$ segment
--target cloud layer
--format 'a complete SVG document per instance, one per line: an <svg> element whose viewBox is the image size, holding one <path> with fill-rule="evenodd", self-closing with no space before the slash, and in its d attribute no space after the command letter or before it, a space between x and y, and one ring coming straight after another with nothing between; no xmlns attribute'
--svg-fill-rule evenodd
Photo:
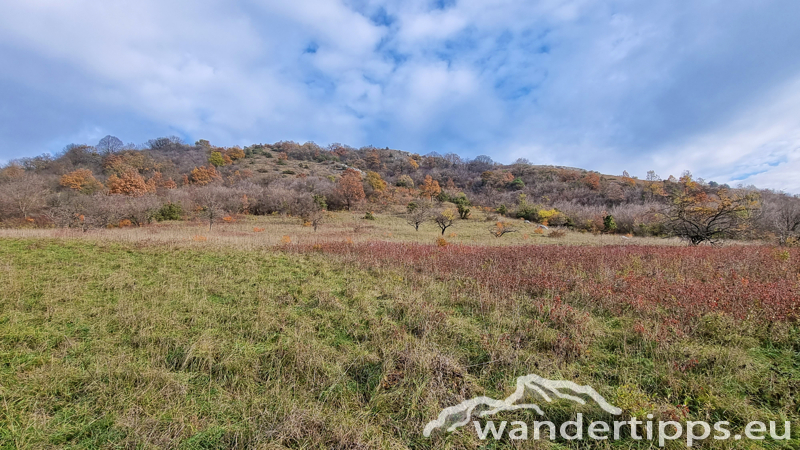
<svg viewBox="0 0 800 450"><path fill-rule="evenodd" d="M468 0L406 1L341 0L277 2L255 1L190 1L0 0L0 160L57 150L71 142L95 142L109 132L130 143L170 134L227 145L282 140L385 146L417 152L454 152L467 156L486 154L506 163L523 156L536 163L570 165L612 173L627 171L642 176L650 168L665 176L687 169L706 179L800 192L800 26L800 3L785 0L757 3L739 0L701 2L545 0L534 2Z"/></svg>

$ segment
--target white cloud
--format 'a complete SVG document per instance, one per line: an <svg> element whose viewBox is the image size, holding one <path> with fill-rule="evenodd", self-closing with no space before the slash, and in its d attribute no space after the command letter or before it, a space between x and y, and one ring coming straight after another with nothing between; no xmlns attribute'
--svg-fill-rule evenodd
<svg viewBox="0 0 800 450"><path fill-rule="evenodd" d="M688 169L705 178L800 191L798 155L800 80L800 29L794 24L800 5L786 0L756 6L748 2L704 3L545 0L537 2L463 0L436 5L433 1L368 0L271 2L251 0L202 2L141 0L136 2L32 0L0 3L0 91L7 105L0 109L0 158L51 151L73 140L111 132L130 142L173 133L231 145L285 139L386 146L421 152L454 151L470 156L487 153L504 162L525 156L536 162L579 166L613 173L655 170L664 175Z"/></svg>

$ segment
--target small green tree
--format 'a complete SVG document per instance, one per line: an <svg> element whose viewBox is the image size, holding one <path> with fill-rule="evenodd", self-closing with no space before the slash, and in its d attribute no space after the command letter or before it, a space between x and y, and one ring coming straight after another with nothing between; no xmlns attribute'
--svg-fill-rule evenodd
<svg viewBox="0 0 800 450"><path fill-rule="evenodd" d="M617 225L616 224L613 216L609 214L605 216L603 220L604 226L604 228L606 232L613 232L617 229Z"/></svg>
<svg viewBox="0 0 800 450"><path fill-rule="evenodd" d="M517 177L509 184L509 187L513 190L521 190L525 188L525 184L521 178Z"/></svg>
<svg viewBox="0 0 800 450"><path fill-rule="evenodd" d="M212 152L208 159L209 164L210 164L216 167L220 167L224 165L225 161L221 152L217 151L213 151L215 152Z"/></svg>
<svg viewBox="0 0 800 450"><path fill-rule="evenodd" d="M518 218L522 218L529 221L534 222L539 222L539 207L533 204L528 203L527 199L525 194L520 194L518 198L518 206L516 216Z"/></svg>
<svg viewBox="0 0 800 450"><path fill-rule="evenodd" d="M170 202L165 204L155 213L153 217L156 221L175 220L181 220L183 214L183 210L180 204Z"/></svg>
<svg viewBox="0 0 800 450"><path fill-rule="evenodd" d="M464 193L450 199L456 205L459 216L462 220L468 219L472 210L468 207L472 205Z"/></svg>

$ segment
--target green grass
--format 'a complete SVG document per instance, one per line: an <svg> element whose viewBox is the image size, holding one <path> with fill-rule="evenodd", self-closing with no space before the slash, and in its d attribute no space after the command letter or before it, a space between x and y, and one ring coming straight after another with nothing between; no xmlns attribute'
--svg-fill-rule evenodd
<svg viewBox="0 0 800 450"><path fill-rule="evenodd" d="M591 385L626 414L654 413L665 418L686 404L691 419L728 420L738 426L749 420L791 420L800 427L797 399L800 392L800 339L796 327L782 326L780 338L751 325L709 318L709 326L696 334L661 343L643 341L630 331L637 318L586 314L578 307L574 315L554 322L546 312L553 302L546 298L515 298L485 307L486 293L456 280L441 280L399 270L354 268L330 256L289 254L269 249L163 247L126 243L36 239L0 239L0 448L477 448L482 445L470 427L424 439L421 429L444 408L477 395L508 396L517 377L529 373ZM570 405L560 404L546 408L550 419L568 419L576 410ZM648 443L630 441L594 445L598 448L648 448ZM579 443L527 443L523 448L581 448ZM525 411L503 416L530 421L537 419ZM708 448L731 448L732 442L705 442ZM502 441L485 448L515 448L520 445ZM569 346L583 346L586 351L572 352ZM779 448L774 443L762 442L764 448ZM797 429L791 448L798 448Z"/></svg>

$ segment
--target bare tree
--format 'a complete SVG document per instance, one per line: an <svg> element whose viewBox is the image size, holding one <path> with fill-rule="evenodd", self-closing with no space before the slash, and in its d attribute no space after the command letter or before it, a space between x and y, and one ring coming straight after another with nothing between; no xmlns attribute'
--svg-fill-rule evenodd
<svg viewBox="0 0 800 450"><path fill-rule="evenodd" d="M33 174L26 174L7 183L0 185L0 206L4 215L25 218L44 207L49 190L46 180L41 176Z"/></svg>
<svg viewBox="0 0 800 450"><path fill-rule="evenodd" d="M412 202L407 205L406 220L410 225L414 226L416 231L418 231L420 225L433 217L432 207L430 202Z"/></svg>
<svg viewBox="0 0 800 450"><path fill-rule="evenodd" d="M797 239L800 235L800 198L791 196L781 193L774 193L766 191L761 194L764 202L764 211L761 219L764 224L766 229L776 234L780 245L785 245L792 239Z"/></svg>
<svg viewBox="0 0 800 450"><path fill-rule="evenodd" d="M118 138L114 136L108 135L100 140L97 145L96 148L100 153L106 155L118 152L124 148L123 142Z"/></svg>
<svg viewBox="0 0 800 450"><path fill-rule="evenodd" d="M213 223L220 218L224 216L234 209L234 205L236 198L236 193L231 189L215 185L210 185L196 188L190 194L192 201L198 211L200 216L206 218L209 224L209 231L211 231Z"/></svg>

